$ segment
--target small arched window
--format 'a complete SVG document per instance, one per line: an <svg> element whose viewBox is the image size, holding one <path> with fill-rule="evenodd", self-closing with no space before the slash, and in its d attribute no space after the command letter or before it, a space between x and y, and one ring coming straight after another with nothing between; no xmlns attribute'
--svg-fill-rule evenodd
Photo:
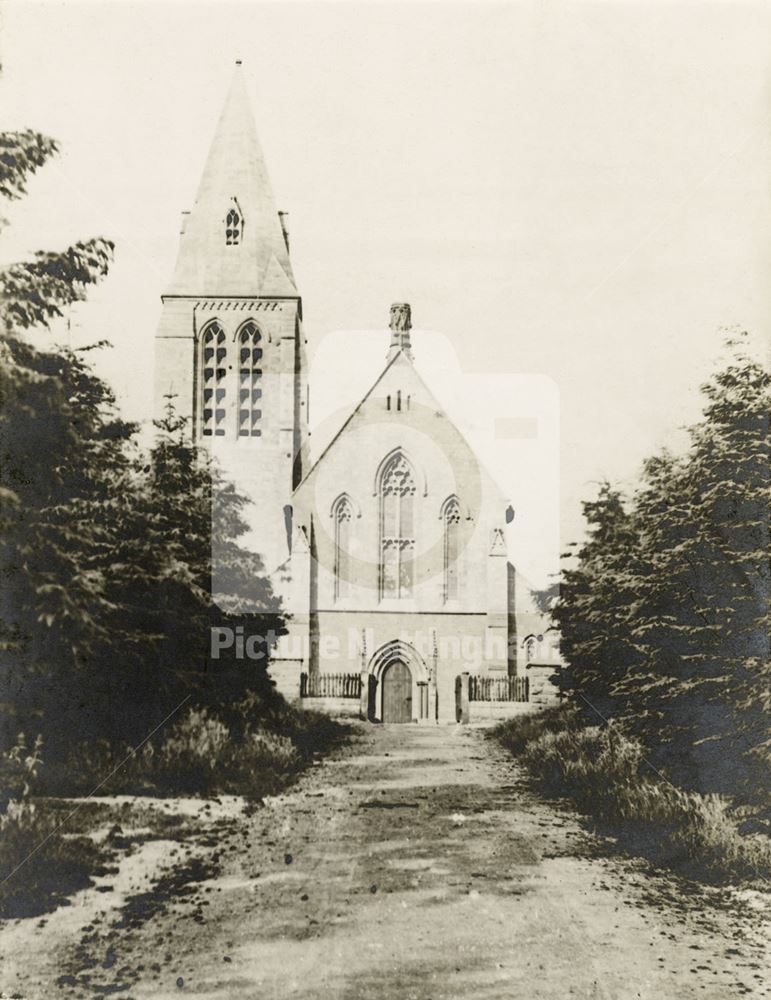
<svg viewBox="0 0 771 1000"><path fill-rule="evenodd" d="M240 243L242 231L242 221L240 213L235 205L229 209L226 218L226 245L236 245Z"/></svg>
<svg viewBox="0 0 771 1000"><path fill-rule="evenodd" d="M453 601L458 599L459 593L459 570L458 563L460 547L459 543L460 527L460 506L457 498L453 497L445 503L443 512L444 532L444 593L445 601Z"/></svg>
<svg viewBox="0 0 771 1000"><path fill-rule="evenodd" d="M380 504L380 591L382 598L393 598L410 597L413 591L415 542L414 509L416 490L415 478L410 463L401 452L397 451L382 469L379 488Z"/></svg>
<svg viewBox="0 0 771 1000"><path fill-rule="evenodd" d="M353 513L351 502L347 496L341 496L335 503L333 507L335 549L334 554L334 583L335 599L345 598L350 594L351 563L350 550Z"/></svg>
<svg viewBox="0 0 771 1000"><path fill-rule="evenodd" d="M261 335L254 321L249 321L240 330L238 336L239 364L239 392L238 431L239 437L257 437L261 435L260 423L262 414L261 406L262 394L262 371L261 362L262 356Z"/></svg>
<svg viewBox="0 0 771 1000"><path fill-rule="evenodd" d="M527 663L531 663L535 659L536 649L536 639L531 636L526 640L525 647L525 658Z"/></svg>
<svg viewBox="0 0 771 1000"><path fill-rule="evenodd" d="M226 367L227 350L225 334L220 325L214 321L205 328L201 340L201 431L204 436L225 436L226 395Z"/></svg>

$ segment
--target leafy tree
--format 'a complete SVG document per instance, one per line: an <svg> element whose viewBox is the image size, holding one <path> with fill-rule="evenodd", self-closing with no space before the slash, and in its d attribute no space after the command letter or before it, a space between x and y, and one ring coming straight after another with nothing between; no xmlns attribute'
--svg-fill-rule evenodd
<svg viewBox="0 0 771 1000"><path fill-rule="evenodd" d="M265 717L282 709L266 673L267 659L211 664L208 653L211 626L229 624L264 635L281 627L277 604L257 557L240 547L246 502L192 445L172 405L157 427L158 438L150 456L141 454L133 440L135 428L120 418L112 391L91 369L88 350L39 350L33 342L35 328L48 325L107 272L112 249L110 241L96 238L58 253L42 252L0 271L0 509L2 593L0 600L0 663L4 679L2 706L8 746L20 728L43 733L48 746L65 746L87 737L140 740L184 700L227 707L249 694L255 712ZM12 198L23 194L27 177L57 148L53 141L27 131L0 136L0 192ZM217 555L216 601L212 583L212 551ZM245 613L256 606L261 615Z"/></svg>
<svg viewBox="0 0 771 1000"><path fill-rule="evenodd" d="M6 702L23 702L31 689L37 687L40 669L51 677L50 664L65 667L88 649L97 636L100 607L104 600L99 566L94 561L99 529L84 508L94 492L109 493L111 470L122 462L122 447L131 429L117 418L110 389L92 375L81 354L70 351L38 351L23 333L33 324L47 324L66 305L85 296L87 288L105 273L113 245L101 238L58 253L39 253L31 261L13 264L0 271L0 508L2 587L0 654L4 668ZM27 177L57 148L51 139L29 132L0 135L0 190L8 197L19 197L25 190Z"/></svg>

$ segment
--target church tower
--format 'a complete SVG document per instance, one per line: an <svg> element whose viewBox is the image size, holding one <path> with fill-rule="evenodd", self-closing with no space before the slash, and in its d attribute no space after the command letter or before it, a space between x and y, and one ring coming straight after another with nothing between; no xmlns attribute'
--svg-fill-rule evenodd
<svg viewBox="0 0 771 1000"><path fill-rule="evenodd" d="M188 418L193 440L210 450L225 473L254 504L246 514L252 528L251 545L262 554L268 572L285 562L289 548L289 504L292 491L302 477L301 458L307 434L307 384L301 301L290 262L285 214L278 212L243 81L239 62L214 136L192 210L184 214L174 276L162 297L162 313L156 339L155 417L162 415L170 395L177 413Z"/></svg>

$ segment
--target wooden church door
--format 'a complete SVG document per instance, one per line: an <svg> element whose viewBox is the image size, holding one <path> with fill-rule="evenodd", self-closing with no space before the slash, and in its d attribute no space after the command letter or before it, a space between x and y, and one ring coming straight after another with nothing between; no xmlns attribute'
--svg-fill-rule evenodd
<svg viewBox="0 0 771 1000"><path fill-rule="evenodd" d="M412 721L412 679L410 671L406 664L400 660L396 660L385 669L382 679L382 722L387 723L407 723Z"/></svg>

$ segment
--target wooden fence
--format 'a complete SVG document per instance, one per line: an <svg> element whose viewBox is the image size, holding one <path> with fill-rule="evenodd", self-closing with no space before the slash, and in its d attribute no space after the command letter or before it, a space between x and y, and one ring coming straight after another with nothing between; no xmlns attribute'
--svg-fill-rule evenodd
<svg viewBox="0 0 771 1000"><path fill-rule="evenodd" d="M359 699L361 694L361 674L324 673L311 677L306 673L301 673L300 693L301 697L327 697Z"/></svg>
<svg viewBox="0 0 771 1000"><path fill-rule="evenodd" d="M469 701L476 701L529 702L529 677L482 677L471 674L469 678Z"/></svg>

